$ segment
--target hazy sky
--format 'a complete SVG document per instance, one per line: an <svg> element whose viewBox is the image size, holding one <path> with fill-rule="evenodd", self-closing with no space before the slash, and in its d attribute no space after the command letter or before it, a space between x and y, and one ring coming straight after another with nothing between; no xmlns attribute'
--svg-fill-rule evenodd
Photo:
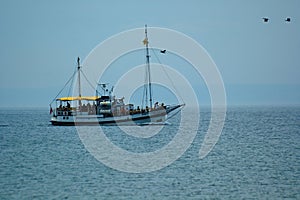
<svg viewBox="0 0 300 200"><path fill-rule="evenodd" d="M206 49L220 70L226 88L228 104L300 104L300 11L300 1L296 0L245 1L235 0L203 1L199 0L191 1L162 0L142 1L138 0L120 1L27 1L1 0L0 5L0 59L1 63L0 84L1 99L0 106L47 106L68 79L74 70L77 56L85 58L92 49L102 41L113 35L125 30L143 27L145 23L151 26L169 28L179 31L193 38ZM270 17L269 23L262 23L262 17ZM285 22L286 17L292 18L290 23Z"/></svg>

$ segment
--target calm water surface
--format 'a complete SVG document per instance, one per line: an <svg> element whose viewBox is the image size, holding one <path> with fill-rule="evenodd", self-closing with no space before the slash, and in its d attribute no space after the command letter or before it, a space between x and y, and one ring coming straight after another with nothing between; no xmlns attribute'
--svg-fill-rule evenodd
<svg viewBox="0 0 300 200"><path fill-rule="evenodd" d="M217 144L207 157L201 161L198 157L198 153L209 123L210 113L204 110L201 114L200 126L197 136L189 149L177 160L172 164L161 170L149 173L133 174L121 172L107 167L93 157L84 147L74 127L56 127L49 125L48 109L12 109L4 108L0 109L0 145L1 149L0 160L0 199L144 199L256 199L300 199L300 107L268 107L229 107L223 132ZM117 127L104 127L105 133L113 142L128 150L137 152L154 150L160 148L173 138L178 128L177 123L181 115L178 115L157 135L144 141L126 135Z"/></svg>

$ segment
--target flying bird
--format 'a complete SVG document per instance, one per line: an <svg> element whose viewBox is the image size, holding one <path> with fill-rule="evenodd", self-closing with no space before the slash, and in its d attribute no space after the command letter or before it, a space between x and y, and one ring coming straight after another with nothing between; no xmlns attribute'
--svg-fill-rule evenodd
<svg viewBox="0 0 300 200"><path fill-rule="evenodd" d="M289 22L291 21L291 18L287 17L289 18L285 18L287 19L284 21Z"/></svg>
<svg viewBox="0 0 300 200"><path fill-rule="evenodd" d="M269 20L270 19L265 17L263 18L262 18L264 22L268 22Z"/></svg>
<svg viewBox="0 0 300 200"><path fill-rule="evenodd" d="M165 54L166 52L166 50L162 50L159 52Z"/></svg>

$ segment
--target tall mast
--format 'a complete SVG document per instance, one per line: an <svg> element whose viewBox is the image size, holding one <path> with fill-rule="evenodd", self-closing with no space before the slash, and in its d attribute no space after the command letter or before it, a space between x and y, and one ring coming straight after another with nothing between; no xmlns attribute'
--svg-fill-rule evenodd
<svg viewBox="0 0 300 200"><path fill-rule="evenodd" d="M146 64L148 75L148 80L149 94L150 98L149 99L150 104L150 108L152 108L152 93L151 80L150 65L150 58L148 44L147 29L147 25L145 25L145 35L146 39L145 37L146 51Z"/></svg>
<svg viewBox="0 0 300 200"><path fill-rule="evenodd" d="M80 59L78 56L77 60L77 64L78 76L78 91L79 101L79 105L81 105L81 89L80 74L80 67L81 69L80 64Z"/></svg>

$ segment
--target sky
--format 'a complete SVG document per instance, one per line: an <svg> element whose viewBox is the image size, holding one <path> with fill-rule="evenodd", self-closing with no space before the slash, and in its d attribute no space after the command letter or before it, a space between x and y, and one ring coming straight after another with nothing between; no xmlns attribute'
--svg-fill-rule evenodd
<svg viewBox="0 0 300 200"><path fill-rule="evenodd" d="M148 26L168 28L181 32L192 38L205 48L219 69L225 86L228 105L289 105L300 104L300 36L300 0L255 0L251 1L231 0L213 0L209 1L195 0L184 1L170 0L161 1L156 0L148 1L133 0L125 1L67 1L46 1L30 0L26 1L2 0L0 4L0 59L1 63L0 84L0 107L47 107L74 71L78 55L84 59L99 43L120 32L136 28L140 28L147 24ZM268 23L262 22L262 16L270 19ZM287 17L292 18L290 23L284 22Z"/></svg>

